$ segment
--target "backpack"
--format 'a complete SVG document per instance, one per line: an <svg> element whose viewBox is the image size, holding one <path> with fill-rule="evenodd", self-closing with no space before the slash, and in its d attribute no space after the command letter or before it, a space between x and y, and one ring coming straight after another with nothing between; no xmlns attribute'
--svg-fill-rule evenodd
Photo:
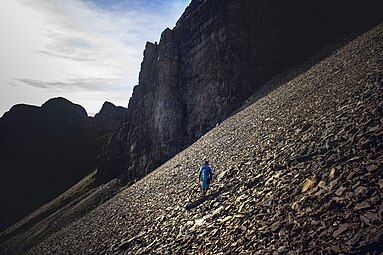
<svg viewBox="0 0 383 255"><path fill-rule="evenodd" d="M206 175L209 179L210 175L210 171L211 171L209 167L207 165L203 165L202 167L201 165L201 175Z"/></svg>

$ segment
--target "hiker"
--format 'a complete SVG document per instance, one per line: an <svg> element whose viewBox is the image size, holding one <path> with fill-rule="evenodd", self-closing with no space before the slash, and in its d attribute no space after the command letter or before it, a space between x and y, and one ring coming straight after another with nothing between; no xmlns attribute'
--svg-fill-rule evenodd
<svg viewBox="0 0 383 255"><path fill-rule="evenodd" d="M212 179L212 171L210 167L209 166L209 162L206 160L202 166L200 167L199 174L199 181L202 181L201 186L202 194L204 197L209 187L209 185Z"/></svg>

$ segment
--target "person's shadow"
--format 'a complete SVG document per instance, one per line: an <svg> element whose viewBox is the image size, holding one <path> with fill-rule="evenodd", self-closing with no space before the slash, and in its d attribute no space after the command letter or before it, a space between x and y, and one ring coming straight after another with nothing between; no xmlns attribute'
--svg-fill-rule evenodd
<svg viewBox="0 0 383 255"><path fill-rule="evenodd" d="M216 197L223 192L223 190L219 190L215 192L208 195L203 196L195 201L189 203L185 206L186 210L190 210L194 208L203 203L211 198L215 198Z"/></svg>
<svg viewBox="0 0 383 255"><path fill-rule="evenodd" d="M234 192L236 188L237 188L239 183L238 183L233 182L232 185L224 187L219 187L217 191L211 193L211 194L201 197L195 201L186 204L185 208L186 210L190 210L198 206L208 200L214 198L218 197L219 195L231 190ZM264 178L262 177L258 177L260 178L255 178L245 183L242 183L246 188L247 189L260 185L264 182Z"/></svg>

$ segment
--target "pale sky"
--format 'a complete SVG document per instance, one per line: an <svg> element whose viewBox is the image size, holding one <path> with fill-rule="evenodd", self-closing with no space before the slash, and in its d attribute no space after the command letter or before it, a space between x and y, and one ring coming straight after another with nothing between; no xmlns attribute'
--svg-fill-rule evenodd
<svg viewBox="0 0 383 255"><path fill-rule="evenodd" d="M14 105L20 103L35 105L41 105L50 98L60 96L83 106L87 111L89 115L93 115L99 111L104 101L108 101L126 108L134 86L138 83L138 75L146 41L159 41L160 34L167 27L173 28L176 22L191 0L4 0L0 0L0 31L1 35L0 46L0 117Z"/></svg>

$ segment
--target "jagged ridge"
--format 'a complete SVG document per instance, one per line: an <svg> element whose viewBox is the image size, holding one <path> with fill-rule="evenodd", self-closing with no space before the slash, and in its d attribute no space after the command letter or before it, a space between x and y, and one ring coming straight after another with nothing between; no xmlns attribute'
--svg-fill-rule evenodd
<svg viewBox="0 0 383 255"><path fill-rule="evenodd" d="M383 24L335 52L331 56L219 125L191 146L177 155L159 168L100 207L30 250L28 254L50 254L61 253L80 254L105 253L164 254L169 253L238 254L243 253L262 254L276 252L294 254L317 254L321 251L328 253L365 253L369 251L381 251L382 216L383 208L381 202L383 183L381 176L383 161L382 145L383 129L382 109L383 105ZM201 158L209 158L217 175L213 184L211 197L205 201L199 200L196 167Z"/></svg>

